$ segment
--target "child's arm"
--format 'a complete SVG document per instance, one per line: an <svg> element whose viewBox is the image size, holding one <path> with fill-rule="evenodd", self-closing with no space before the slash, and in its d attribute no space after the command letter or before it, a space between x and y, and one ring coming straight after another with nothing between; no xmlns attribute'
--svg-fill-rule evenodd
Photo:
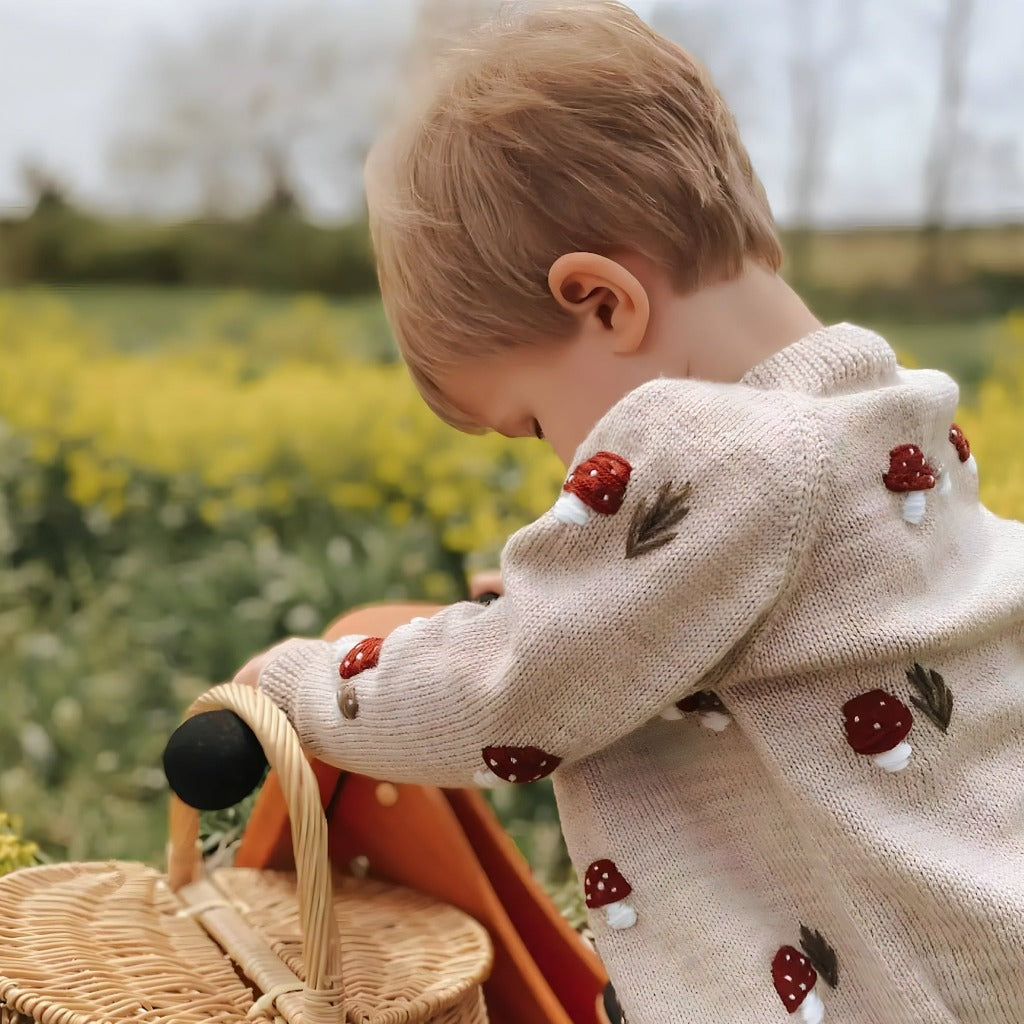
<svg viewBox="0 0 1024 1024"><path fill-rule="evenodd" d="M792 395L696 382L659 380L641 387L605 416L581 448L572 488L597 486L569 518L591 503L600 507L583 523L561 520L553 510L511 537L501 559L506 594L488 606L463 602L392 632L381 648L356 636L334 645L321 641L289 641L261 668L260 685L288 714L305 745L325 761L372 776L457 787L498 777L525 782L612 744L694 690L766 619L793 577L812 530L821 470L828 458L814 420ZM629 475L621 508L613 489ZM612 452L624 463L598 454Z"/></svg>

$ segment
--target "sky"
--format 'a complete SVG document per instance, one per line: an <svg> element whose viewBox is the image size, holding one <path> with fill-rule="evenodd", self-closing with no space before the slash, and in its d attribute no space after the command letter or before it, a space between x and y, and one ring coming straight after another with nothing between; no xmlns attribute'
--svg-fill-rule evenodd
<svg viewBox="0 0 1024 1024"><path fill-rule="evenodd" d="M794 123L790 74L798 54L809 55L818 68L817 89L823 112L823 171L811 213L822 223L913 222L921 213L923 172L935 115L941 30L948 0L664 0L632 4L646 17L657 9L678 40L704 58L733 107L777 215L784 221L794 208L792 179L799 135ZM245 21L282 13L291 0L89 0L0 0L0 217L24 210L29 198L20 173L27 161L58 177L86 205L115 212L150 208L168 215L188 212L189 189L172 181L148 194L128 189L110 161L115 142L132 126L145 132L159 119L141 103L147 70L167 47L184 45L212 21L234 12ZM1024 220L1024 67L1019 48L1024 35L1024 4L1019 0L974 0L967 49L964 102L953 177L952 218L963 221ZM415 0L318 0L341 14L349 54L368 68L379 40L411 31ZM307 204L321 219L342 219L359 207L358 171L350 168L339 181L338 164L311 145L299 171ZM340 99L320 123L352 124L367 117L369 80L361 71L362 95ZM193 87L201 97L203 79L197 75Z"/></svg>

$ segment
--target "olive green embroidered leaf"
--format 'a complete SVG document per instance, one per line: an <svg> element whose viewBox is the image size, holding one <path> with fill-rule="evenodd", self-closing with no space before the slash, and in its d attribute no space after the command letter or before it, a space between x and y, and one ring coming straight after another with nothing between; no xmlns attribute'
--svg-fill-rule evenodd
<svg viewBox="0 0 1024 1024"><path fill-rule="evenodd" d="M800 944L817 972L832 988L836 988L838 984L838 967L837 958L834 950L817 930L813 931L801 924L800 928L801 934Z"/></svg>
<svg viewBox="0 0 1024 1024"><path fill-rule="evenodd" d="M643 501L635 510L630 524L626 546L626 557L631 558L644 554L665 544L675 538L676 533L673 529L689 513L688 500L692 491L689 481L678 488L671 482L666 482L661 487L652 504Z"/></svg>
<svg viewBox="0 0 1024 1024"><path fill-rule="evenodd" d="M913 704L918 708L937 726L946 734L951 719L953 707L953 696L941 675L933 670L927 671L916 662L913 669L906 672L908 680L921 696L911 698Z"/></svg>

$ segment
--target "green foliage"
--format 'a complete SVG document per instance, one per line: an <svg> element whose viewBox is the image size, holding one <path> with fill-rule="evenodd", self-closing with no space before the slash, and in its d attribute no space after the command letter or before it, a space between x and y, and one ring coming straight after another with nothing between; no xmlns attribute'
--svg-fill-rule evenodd
<svg viewBox="0 0 1024 1024"><path fill-rule="evenodd" d="M37 847L35 843L23 839L21 835L22 824L20 819L0 810L0 876L22 867L27 867L36 863Z"/></svg>
<svg viewBox="0 0 1024 1024"><path fill-rule="evenodd" d="M330 228L309 224L290 212L269 209L245 221L204 220L173 224L104 220L86 213L54 197L21 220L0 220L0 284L19 285L33 282L82 284L121 283L242 287L288 291L313 290L344 297L376 292L376 277L367 226L361 222Z"/></svg>

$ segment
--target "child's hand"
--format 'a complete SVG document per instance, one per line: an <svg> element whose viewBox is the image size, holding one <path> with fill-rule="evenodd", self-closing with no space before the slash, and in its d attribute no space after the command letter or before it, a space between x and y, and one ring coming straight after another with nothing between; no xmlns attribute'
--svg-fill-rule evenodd
<svg viewBox="0 0 1024 1024"><path fill-rule="evenodd" d="M485 594L495 594L502 597L504 591L501 573L497 569L474 574L469 581L469 594L471 599L475 600Z"/></svg>

